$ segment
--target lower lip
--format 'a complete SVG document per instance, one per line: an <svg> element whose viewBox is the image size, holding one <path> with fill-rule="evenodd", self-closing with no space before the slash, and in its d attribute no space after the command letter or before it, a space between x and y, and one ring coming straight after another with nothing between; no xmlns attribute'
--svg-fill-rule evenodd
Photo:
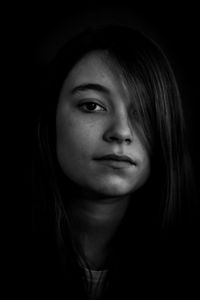
<svg viewBox="0 0 200 300"><path fill-rule="evenodd" d="M130 168L134 165L126 161L109 160L98 160L98 162L106 166L116 169L125 169Z"/></svg>

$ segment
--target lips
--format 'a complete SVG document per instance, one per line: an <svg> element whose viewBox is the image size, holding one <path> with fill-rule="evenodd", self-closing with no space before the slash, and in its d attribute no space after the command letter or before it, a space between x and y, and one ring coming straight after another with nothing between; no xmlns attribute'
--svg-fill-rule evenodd
<svg viewBox="0 0 200 300"><path fill-rule="evenodd" d="M106 155L95 158L95 160L104 161L112 162L116 162L116 164L119 163L123 163L131 165L135 165L136 164L134 160L133 162L133 159L128 156L124 155L123 155L110 154Z"/></svg>

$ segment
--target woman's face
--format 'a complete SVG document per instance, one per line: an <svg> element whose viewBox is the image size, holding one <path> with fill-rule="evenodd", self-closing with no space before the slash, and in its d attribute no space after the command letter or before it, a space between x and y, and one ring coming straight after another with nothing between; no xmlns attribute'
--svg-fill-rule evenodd
<svg viewBox="0 0 200 300"><path fill-rule="evenodd" d="M134 191L144 184L150 172L150 159L147 151L142 142L131 116L131 104L134 99L130 99L129 94L120 74L119 69L116 65L110 63L101 52L94 51L86 55L76 64L68 75L62 87L59 97L56 116L57 155L59 164L65 175L74 182L90 191L108 196L122 196Z"/></svg>

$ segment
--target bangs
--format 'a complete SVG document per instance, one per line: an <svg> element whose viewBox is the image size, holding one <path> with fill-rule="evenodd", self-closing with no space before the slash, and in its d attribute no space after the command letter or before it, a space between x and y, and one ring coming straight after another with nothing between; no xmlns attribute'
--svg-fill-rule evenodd
<svg viewBox="0 0 200 300"><path fill-rule="evenodd" d="M123 75L128 89L131 102L131 114L134 125L141 137L149 153L153 152L154 143L155 125L154 127L155 121L155 115L153 111L152 100L150 95L144 83L141 78L135 74L130 72L129 70L124 69Z"/></svg>
<svg viewBox="0 0 200 300"><path fill-rule="evenodd" d="M128 92L128 95L131 103L130 108L129 114L134 128L137 132L142 140L146 148L150 154L153 152L154 145L155 125L155 113L153 97L152 93L150 88L148 88L148 84L145 80L144 76L142 76L142 72L132 62L130 63L125 62L120 56L120 58L114 54L108 51L104 51L104 60L106 57L106 62L113 72L118 72L122 82L123 82Z"/></svg>

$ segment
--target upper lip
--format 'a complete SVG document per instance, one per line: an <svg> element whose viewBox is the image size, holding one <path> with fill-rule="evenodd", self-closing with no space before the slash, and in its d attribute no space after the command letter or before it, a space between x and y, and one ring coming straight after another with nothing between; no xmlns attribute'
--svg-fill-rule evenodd
<svg viewBox="0 0 200 300"><path fill-rule="evenodd" d="M135 164L135 161L134 163L133 159L126 155L121 155L111 154L107 154L109 155L105 155L94 158L97 160L107 160L122 161L129 162L131 164Z"/></svg>

